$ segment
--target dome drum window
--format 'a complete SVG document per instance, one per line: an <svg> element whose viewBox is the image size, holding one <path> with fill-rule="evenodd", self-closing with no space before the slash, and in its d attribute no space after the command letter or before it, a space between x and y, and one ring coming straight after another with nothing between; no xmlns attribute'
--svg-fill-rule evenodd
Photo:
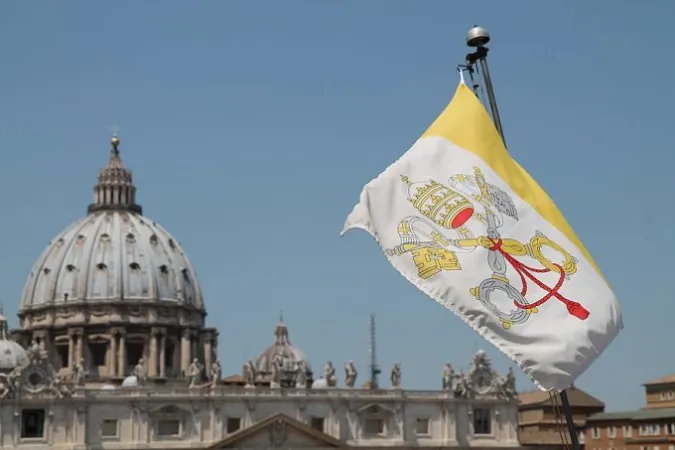
<svg viewBox="0 0 675 450"><path fill-rule="evenodd" d="M73 264L69 264L66 266L66 270L69 272L72 272L76 270L76 268Z"/></svg>
<svg viewBox="0 0 675 450"><path fill-rule="evenodd" d="M102 263L98 263L96 267L100 270L104 270L108 267L107 266L106 264L101 262Z"/></svg>
<svg viewBox="0 0 675 450"><path fill-rule="evenodd" d="M166 265L163 265L159 266L159 269L162 274L168 274L169 271L167 266Z"/></svg>
<svg viewBox="0 0 675 450"><path fill-rule="evenodd" d="M133 243L135 242L135 238L134 234L130 233L129 232L126 236L126 239L128 243Z"/></svg>
<svg viewBox="0 0 675 450"><path fill-rule="evenodd" d="M134 270L138 270L140 269L140 265L136 262L133 262L129 264L130 269Z"/></svg>
<svg viewBox="0 0 675 450"><path fill-rule="evenodd" d="M110 241L110 236L106 233L105 233L100 236L100 241L104 243L106 243Z"/></svg>
<svg viewBox="0 0 675 450"><path fill-rule="evenodd" d="M153 234L150 238L150 243L153 245L157 245L158 243L158 239L157 235Z"/></svg>

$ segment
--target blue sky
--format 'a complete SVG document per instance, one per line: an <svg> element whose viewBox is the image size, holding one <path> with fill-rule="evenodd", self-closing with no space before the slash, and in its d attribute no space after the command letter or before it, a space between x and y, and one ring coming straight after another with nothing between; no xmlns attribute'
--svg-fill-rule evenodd
<svg viewBox="0 0 675 450"><path fill-rule="evenodd" d="M640 407L643 402L642 382L675 371L669 345L675 304L668 280L672 279L674 166L672 108L675 98L675 60L663 56L673 46L675 2L583 1L458 2L385 0L326 2L307 1L186 2L3 2L0 6L0 133L1 163L0 280L5 311L15 313L25 279L39 253L60 230L85 213L97 172L107 161L111 125L120 125L122 159L133 169L145 215L161 222L187 249L205 290L210 324L220 328L220 356L226 373L239 372L242 363L268 346L281 309L295 345L304 350L318 370L328 358L340 366L352 358L366 375L368 314L377 314L379 356L386 373L394 362L402 362L405 387L437 389L445 360L464 368L475 350L485 347L499 370L506 370L510 362L482 341L458 319L415 290L389 264L368 235L355 232L340 240L337 236L363 185L404 152L445 106L457 86L456 66L467 52L464 33L476 22L488 28L493 36L489 61L510 151L556 201L604 271L621 300L627 329L577 383L615 409ZM531 382L519 374L519 389L531 389Z"/></svg>

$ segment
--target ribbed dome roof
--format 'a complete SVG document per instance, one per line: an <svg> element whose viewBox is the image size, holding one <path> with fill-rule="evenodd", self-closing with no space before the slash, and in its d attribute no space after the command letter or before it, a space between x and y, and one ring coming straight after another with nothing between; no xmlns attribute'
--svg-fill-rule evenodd
<svg viewBox="0 0 675 450"><path fill-rule="evenodd" d="M135 202L136 189L132 181L131 171L124 167L119 154L119 139L113 137L109 165L100 171L98 184L94 187L94 203L88 207L88 216L76 221L55 237L36 262L24 288L20 306L21 311L61 304L119 301L156 301L190 305L203 309L202 295L195 271L180 245L166 230L152 220L142 216L142 207Z"/></svg>
<svg viewBox="0 0 675 450"><path fill-rule="evenodd" d="M103 211L93 213L73 223L54 239L38 259L25 286L20 307L21 311L62 303L91 302L117 300L160 301L189 304L203 309L202 293L194 269L181 247L169 233L152 220L132 212L120 211Z"/></svg>
<svg viewBox="0 0 675 450"><path fill-rule="evenodd" d="M26 350L17 343L8 339L8 327L6 318L0 313L0 371L4 372L8 372L29 362Z"/></svg>
<svg viewBox="0 0 675 450"><path fill-rule="evenodd" d="M257 373L270 373L273 361L275 361L275 358L281 357L283 365L282 369L292 371L296 369L299 362L303 361L307 371L311 373L311 368L309 362L303 352L291 345L287 328L281 317L275 329L273 344L262 352L256 360L255 364Z"/></svg>

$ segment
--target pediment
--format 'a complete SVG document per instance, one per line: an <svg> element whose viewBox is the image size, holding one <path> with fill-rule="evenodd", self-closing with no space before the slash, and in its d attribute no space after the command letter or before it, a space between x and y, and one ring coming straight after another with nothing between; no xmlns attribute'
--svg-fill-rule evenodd
<svg viewBox="0 0 675 450"><path fill-rule="evenodd" d="M173 404L166 404L157 407L151 410L150 414L154 416L162 416L171 417L182 416L190 413L190 411L180 406Z"/></svg>
<svg viewBox="0 0 675 450"><path fill-rule="evenodd" d="M217 450L231 448L285 448L289 449L304 448L349 448L346 444L328 435L284 414L279 413L271 416L252 426L239 431L229 436L220 442L210 447L211 450Z"/></svg>
<svg viewBox="0 0 675 450"><path fill-rule="evenodd" d="M389 406L377 403L371 403L357 409L357 413L360 415L374 417L385 417L395 413L395 410L390 407Z"/></svg>

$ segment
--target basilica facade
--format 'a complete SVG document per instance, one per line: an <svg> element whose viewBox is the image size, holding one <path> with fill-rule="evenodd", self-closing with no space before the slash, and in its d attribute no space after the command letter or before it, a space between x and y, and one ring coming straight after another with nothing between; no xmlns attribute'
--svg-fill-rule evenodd
<svg viewBox="0 0 675 450"><path fill-rule="evenodd" d="M338 368L328 361L316 374L305 355L291 344L288 327L281 319L274 331L272 345L243 366L242 373L223 378L218 358L218 330L205 326L205 301L195 270L179 242L157 223L143 215L130 170L121 161L118 137L112 138L109 163L101 170L87 214L56 236L36 261L25 285L18 313L21 328L9 331L6 318L0 315L0 448L69 450L104 449L347 448L518 448L517 403L513 373L498 375L483 352L476 353L466 373L455 372L449 364L439 370L439 390L421 391L402 386L401 367L392 367L386 388L370 382L358 387L356 367L350 362Z"/></svg>

